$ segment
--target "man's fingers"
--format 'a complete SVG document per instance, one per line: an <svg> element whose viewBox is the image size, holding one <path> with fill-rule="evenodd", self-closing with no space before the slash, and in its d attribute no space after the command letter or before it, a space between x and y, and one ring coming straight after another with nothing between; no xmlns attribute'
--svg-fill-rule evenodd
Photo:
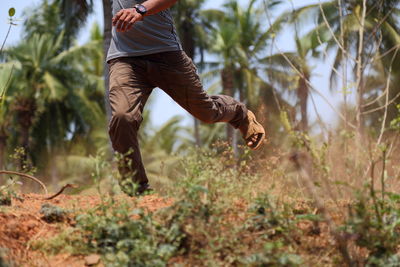
<svg viewBox="0 0 400 267"><path fill-rule="evenodd" d="M124 9L120 11L113 17L112 21L114 26L116 27L116 31L120 32L124 32L130 30L135 22L141 20L142 16L137 14L136 13L134 9Z"/></svg>
<svg viewBox="0 0 400 267"><path fill-rule="evenodd" d="M123 10L120 10L120 11L116 13L112 20L113 24L113 26L117 26L116 25L119 19L123 13Z"/></svg>
<svg viewBox="0 0 400 267"><path fill-rule="evenodd" d="M128 30L129 24L130 26L131 20L135 17L131 14L129 14L124 20L123 27L122 25L121 31L123 31L123 32Z"/></svg>
<svg viewBox="0 0 400 267"><path fill-rule="evenodd" d="M117 25L117 31L121 31L123 29L126 18L129 16L129 12L127 12L126 9L120 17L119 17Z"/></svg>
<svg viewBox="0 0 400 267"><path fill-rule="evenodd" d="M132 17L127 26L127 29L125 30L130 30L132 28L136 21L137 23L138 19L135 15L134 17Z"/></svg>

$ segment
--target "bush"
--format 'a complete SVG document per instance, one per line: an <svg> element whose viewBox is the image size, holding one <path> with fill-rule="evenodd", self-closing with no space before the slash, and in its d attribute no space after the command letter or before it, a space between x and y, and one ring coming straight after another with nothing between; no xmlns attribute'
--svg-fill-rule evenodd
<svg viewBox="0 0 400 267"><path fill-rule="evenodd" d="M350 217L344 226L346 233L350 236L354 237L356 244L360 247L368 250L368 256L364 261L367 266L400 266L400 258L397 253L400 235L400 209L398 208L400 201L400 195L396 194L388 194L387 200L366 199L360 196L356 203L350 207L349 213Z"/></svg>
<svg viewBox="0 0 400 267"><path fill-rule="evenodd" d="M183 234L178 227L166 227L156 222L151 213L146 213L140 209L136 209L131 212L127 204L114 206L114 205L103 206L96 209L87 214L77 216L77 227L85 233L86 244L93 252L102 254L106 262L116 266L165 266L169 259L180 252L184 238Z"/></svg>

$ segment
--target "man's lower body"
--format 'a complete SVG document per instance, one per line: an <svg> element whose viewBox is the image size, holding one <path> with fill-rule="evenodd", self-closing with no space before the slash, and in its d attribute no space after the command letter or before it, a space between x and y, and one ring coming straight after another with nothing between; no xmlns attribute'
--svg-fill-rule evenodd
<svg viewBox="0 0 400 267"><path fill-rule="evenodd" d="M264 129L255 120L254 114L249 117L249 112L243 104L228 96L222 95L210 96L204 91L195 66L190 58L182 51L174 51L136 57L117 58L110 61L110 80L109 97L112 113L109 129L109 133L114 150L122 155L119 168L122 177L121 186L124 192L132 195L132 185L137 185L139 193L148 187L148 181L141 157L138 140L138 132L142 119L142 114L145 104L153 89L157 86L164 91L175 101L192 115L203 122L208 123L225 122L229 123L235 128L239 128L245 139L257 136L252 140L261 142L265 134Z"/></svg>

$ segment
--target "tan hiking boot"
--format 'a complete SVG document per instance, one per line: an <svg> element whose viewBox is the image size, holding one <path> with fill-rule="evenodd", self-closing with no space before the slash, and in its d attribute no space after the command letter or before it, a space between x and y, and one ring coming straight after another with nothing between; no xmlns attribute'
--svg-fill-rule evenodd
<svg viewBox="0 0 400 267"><path fill-rule="evenodd" d="M254 113L249 110L248 109L246 121L242 127L240 129L241 132L244 140L245 140L246 144L250 149L255 150L259 149L262 145L264 143L265 135L265 131L262 125L257 121L255 116Z"/></svg>

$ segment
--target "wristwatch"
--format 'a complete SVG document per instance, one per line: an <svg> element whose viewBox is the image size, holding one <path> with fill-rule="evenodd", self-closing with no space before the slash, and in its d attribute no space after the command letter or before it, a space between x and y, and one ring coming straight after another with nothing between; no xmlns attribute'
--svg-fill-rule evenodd
<svg viewBox="0 0 400 267"><path fill-rule="evenodd" d="M134 7L137 12L143 16L147 13L147 11L146 7L140 4L136 4Z"/></svg>

